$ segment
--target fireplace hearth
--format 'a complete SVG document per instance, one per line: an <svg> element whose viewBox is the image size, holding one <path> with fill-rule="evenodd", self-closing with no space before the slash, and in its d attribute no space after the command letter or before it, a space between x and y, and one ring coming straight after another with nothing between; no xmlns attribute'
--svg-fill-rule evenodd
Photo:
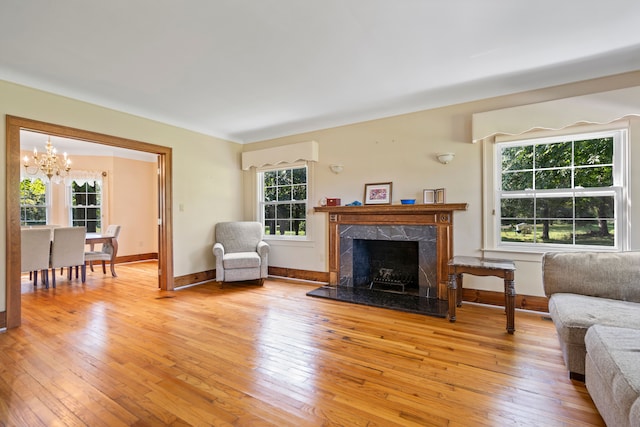
<svg viewBox="0 0 640 427"><path fill-rule="evenodd" d="M306 294L309 296L339 301L382 308L443 318L447 317L448 307L447 301L440 300L435 298L427 298L405 293L387 292L354 287L334 286L328 285L312 290Z"/></svg>

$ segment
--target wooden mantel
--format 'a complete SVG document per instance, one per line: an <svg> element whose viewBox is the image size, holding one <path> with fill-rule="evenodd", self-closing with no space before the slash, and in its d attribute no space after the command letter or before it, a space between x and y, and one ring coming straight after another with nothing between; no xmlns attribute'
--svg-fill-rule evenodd
<svg viewBox="0 0 640 427"><path fill-rule="evenodd" d="M340 255L340 225L345 224L376 225L433 225L437 227L437 262L438 298L446 300L448 278L447 265L448 261L453 255L453 212L467 210L468 203L449 203L445 204L389 205L341 206L330 206L314 207L315 212L328 212L329 262L329 281L331 285L337 285L339 281Z"/></svg>
<svg viewBox="0 0 640 427"><path fill-rule="evenodd" d="M465 203L448 203L446 204L425 204L403 205L374 205L352 206L321 206L313 208L317 212L325 212L341 214L356 214L360 215L364 214L383 215L428 215L441 212L452 212L458 210L467 210L469 204Z"/></svg>

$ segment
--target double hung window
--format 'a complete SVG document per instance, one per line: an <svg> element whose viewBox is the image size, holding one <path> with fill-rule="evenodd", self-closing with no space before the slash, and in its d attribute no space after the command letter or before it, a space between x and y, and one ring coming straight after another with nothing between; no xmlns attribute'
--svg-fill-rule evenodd
<svg viewBox="0 0 640 427"><path fill-rule="evenodd" d="M496 144L497 185L496 211L499 224L496 228L499 246L541 247L548 246L582 248L586 249L603 248L619 250L623 248L626 193L626 131L618 130L586 134L499 143Z"/></svg>
<svg viewBox="0 0 640 427"><path fill-rule="evenodd" d="M101 181L95 181L87 181L80 183L73 181L71 185L71 190L70 217L72 226L84 226L88 232L101 232L101 212L102 196Z"/></svg>
<svg viewBox="0 0 640 427"><path fill-rule="evenodd" d="M48 203L49 193L47 184L40 178L32 179L26 178L21 180L20 185L20 220L21 226L43 225L47 225L48 209Z"/></svg>
<svg viewBox="0 0 640 427"><path fill-rule="evenodd" d="M259 216L264 228L264 236L272 238L276 237L286 239L306 239L307 231L308 173L307 164L296 164L285 168L263 169L258 171L258 196Z"/></svg>

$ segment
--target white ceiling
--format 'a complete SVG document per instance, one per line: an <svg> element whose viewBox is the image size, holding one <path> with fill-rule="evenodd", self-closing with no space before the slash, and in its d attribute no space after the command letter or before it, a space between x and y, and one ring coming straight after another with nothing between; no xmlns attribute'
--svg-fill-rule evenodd
<svg viewBox="0 0 640 427"><path fill-rule="evenodd" d="M636 0L193 0L141 0L77 1L21 0L0 3L0 78L238 142L249 142L446 105L640 69L640 2Z"/></svg>

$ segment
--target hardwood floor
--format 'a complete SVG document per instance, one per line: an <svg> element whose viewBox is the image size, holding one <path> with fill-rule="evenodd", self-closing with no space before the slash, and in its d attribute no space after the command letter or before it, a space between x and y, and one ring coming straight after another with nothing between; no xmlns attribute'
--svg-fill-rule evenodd
<svg viewBox="0 0 640 427"><path fill-rule="evenodd" d="M25 275L22 282L23 326L0 334L0 426L95 426L225 425L250 426L571 426L604 425L583 385L568 379L553 324L538 313L516 311L516 333L507 335L503 309L467 304L459 309L456 324L436 318L309 297L304 294L318 286L267 279L264 286L202 284L174 292L158 291L156 263L118 265L118 277L88 272L86 285L60 278L55 289L34 289Z"/></svg>

